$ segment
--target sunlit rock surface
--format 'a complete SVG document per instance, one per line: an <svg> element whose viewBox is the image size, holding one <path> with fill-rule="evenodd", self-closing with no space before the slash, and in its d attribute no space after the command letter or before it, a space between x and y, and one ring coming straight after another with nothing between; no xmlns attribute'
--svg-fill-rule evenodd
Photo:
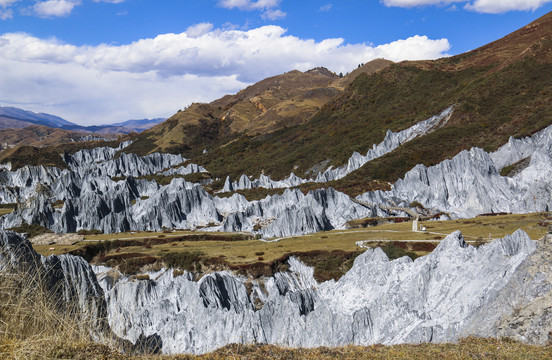
<svg viewBox="0 0 552 360"><path fill-rule="evenodd" d="M270 278L253 280L223 272L206 275L196 283L188 273L175 277L171 270L149 273L150 280L138 281L115 274L109 268L97 267L96 271L106 295L110 324L115 334L134 342L141 335L158 335L162 340L164 353L204 353L230 343L266 343L292 347L337 346L351 344L366 345L378 343L388 344L454 341L468 335L500 336L504 331L503 324L513 320L521 310L503 303L513 298L518 306L543 312L547 306L545 300L550 298L551 265L534 271L551 254L552 242L535 252L537 246L523 231L517 231L512 235L494 241L477 249L466 244L459 232L452 233L430 255L411 261L407 256L390 262L380 249L368 250L357 258L352 269L339 280L317 283L313 276L313 270L292 258L289 271ZM512 327L509 335L534 343L544 343L551 328L550 320L542 327L535 317L526 316L526 327L519 333ZM523 277L530 278L530 286L515 286ZM246 282L254 283L247 288Z"/></svg>
<svg viewBox="0 0 552 360"><path fill-rule="evenodd" d="M44 257L35 252L30 242L16 233L8 231L0 231L0 274L7 275L17 273L22 274L28 278L29 283L36 287L41 286L47 291L51 291L50 296L56 299L57 304L68 311L78 311L85 316L87 322L97 328L98 333L103 331L106 324L104 322L107 315L103 291L98 282L95 274L90 266L83 258L70 255L64 255Z"/></svg>
<svg viewBox="0 0 552 360"><path fill-rule="evenodd" d="M552 200L552 127L548 127L528 138L518 140L512 139L491 155L478 148L473 148L469 151L462 151L453 158L431 167L418 165L394 184L392 190L385 192L379 191L366 193L356 198L365 202L380 204L397 204L406 206L415 200L427 208L445 212L454 217L461 218L472 217L482 213L503 212L521 213L545 211L549 211ZM500 175L500 170L505 166L513 164L525 158L529 159L526 166L521 168L511 177Z"/></svg>
<svg viewBox="0 0 552 360"><path fill-rule="evenodd" d="M482 213L502 212L523 213L549 210L552 200L552 126L527 138L513 139L492 154L477 148L461 152L453 158L431 167L417 165L394 184L390 191L367 192L353 199L330 188L312 191L305 195L297 189L288 189L284 192L255 201L247 201L242 195L236 194L228 198L210 195L199 185L177 178L164 187L143 177L149 175L184 175L206 171L202 166L187 163L180 155L154 154L142 157L131 154L117 155L120 148L96 148L65 156L69 169L62 170L50 167L26 167L13 171L0 169L0 203L17 203L15 211L0 218L0 228L7 229L26 223L42 225L59 233L96 229L108 233L133 230L160 230L164 228L194 229L200 227L210 231L247 231L267 237L293 236L325 230L343 229L350 220L366 217L404 216L400 209L408 209L413 202L419 202L430 214L443 213L452 218L472 217ZM453 109L449 108L441 114L387 138L372 150L373 156L381 154L413 136L419 136L444 123ZM251 180L243 175L237 183L232 183L228 177L225 183L226 190L253 186ZM262 176L258 181L268 187L275 186L268 177ZM501 176L500 169L512 165L512 170L508 176ZM291 173L290 184L303 181ZM357 165L348 164L349 171Z"/></svg>
<svg viewBox="0 0 552 360"><path fill-rule="evenodd" d="M545 344L552 329L551 305L552 291L552 235L535 242L519 229L514 234L477 248L466 245L460 232L453 232L430 254L413 261L405 257L390 262L380 248L369 250L357 257L351 270L338 280L319 283L313 278L313 270L292 257L289 261L289 271L268 278L250 279L225 271L208 274L196 282L188 272L178 276L171 269L148 273L150 279L144 280L124 276L116 270L103 266L90 267L82 258L67 255L44 258L35 252L28 241L11 232L0 232L0 274L18 273L28 275L38 268L45 275L43 279L54 289L59 285L59 295L69 303L77 304L83 313L96 318L95 326L106 327L102 320L106 318L111 332L133 343L153 338L164 353L205 353L230 343L266 343L292 347L304 347L435 342L450 342L469 335L493 337L508 336L530 343Z"/></svg>

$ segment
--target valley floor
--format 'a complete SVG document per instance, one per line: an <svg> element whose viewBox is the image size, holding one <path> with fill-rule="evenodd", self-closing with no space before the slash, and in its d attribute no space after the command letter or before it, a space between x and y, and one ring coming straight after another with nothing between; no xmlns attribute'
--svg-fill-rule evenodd
<svg viewBox="0 0 552 360"><path fill-rule="evenodd" d="M229 269L255 276L268 275L293 255L315 268L315 276L321 281L338 278L349 269L353 261L365 248L382 247L390 259L406 255L413 257L426 255L434 249L442 239L455 230L460 230L467 242L477 246L492 239L504 237L518 229L524 230L535 241L546 234L548 224L552 224L552 215L548 213L529 214L497 215L447 221L425 221L419 223L419 227L424 227L425 231L412 232L412 222L392 223L365 228L361 226L371 219L363 219L351 222L350 226L355 228L265 240L252 238L251 234L190 231L139 232L108 234L85 235L84 240L69 244L63 241L55 243L55 234L50 243L31 240L36 251L45 256L56 254L71 253L83 256L93 264L115 267L130 275L171 265L185 270L206 273L216 270Z"/></svg>

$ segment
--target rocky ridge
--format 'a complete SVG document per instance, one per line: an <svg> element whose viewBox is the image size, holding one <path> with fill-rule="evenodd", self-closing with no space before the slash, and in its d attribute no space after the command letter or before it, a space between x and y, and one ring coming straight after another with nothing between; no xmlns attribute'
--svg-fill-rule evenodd
<svg viewBox="0 0 552 360"><path fill-rule="evenodd" d="M25 274L31 281L35 281L37 286L42 285L46 289L51 292L50 296L58 302L61 307L67 311L76 311L76 315L84 316L87 322L93 325L92 330L98 335L108 326L105 322L107 314L103 291L98 282L95 274L90 266L83 258L70 255L53 255L46 258L35 252L30 242L16 233L8 231L0 231L0 273L4 276L13 273Z"/></svg>
<svg viewBox="0 0 552 360"><path fill-rule="evenodd" d="M421 203L424 207L445 212L456 218L470 218L482 213L493 213L504 212L519 213L549 211L552 198L552 186L550 182L552 171L552 127L548 127L530 137L519 139L510 138L509 142L494 152L490 154L479 148L473 148L469 151L463 151L450 160L446 160L436 166L428 167L418 165L405 174L404 178L397 181L390 191L378 191L365 193L356 198L362 202L389 205L407 206L414 201ZM530 158L528 165L512 177L501 176L500 171L503 167L513 164L525 158Z"/></svg>

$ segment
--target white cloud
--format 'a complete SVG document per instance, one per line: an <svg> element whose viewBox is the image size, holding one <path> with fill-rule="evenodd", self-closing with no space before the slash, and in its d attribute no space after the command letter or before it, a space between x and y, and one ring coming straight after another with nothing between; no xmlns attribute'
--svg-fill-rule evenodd
<svg viewBox="0 0 552 360"><path fill-rule="evenodd" d="M74 7L80 4L80 1L70 0L49 0L47 1L39 2L34 5L33 9L36 14L41 17L60 17L69 15L72 11Z"/></svg>
<svg viewBox="0 0 552 360"><path fill-rule="evenodd" d="M462 0L383 0L383 3L387 6L406 7L406 8L418 6L431 5L446 5L454 3L465 3L464 8L470 10L483 13L502 13L510 11L533 11L547 3L552 2L552 0L474 0L470 1Z"/></svg>
<svg viewBox="0 0 552 360"><path fill-rule="evenodd" d="M210 32L213 28L213 24L209 23L200 23L189 27L186 31L186 35L192 38L196 38L204 35Z"/></svg>
<svg viewBox="0 0 552 360"><path fill-rule="evenodd" d="M536 10L540 7L547 3L551 2L552 0L503 0L499 1L493 0L477 0L466 5L465 8L471 10L484 13L494 13L492 14L501 13L517 10L518 11L532 11Z"/></svg>
<svg viewBox="0 0 552 360"><path fill-rule="evenodd" d="M230 9L237 8L241 10L263 10L278 7L281 0L259 0L255 1L251 0L219 0L219 6Z"/></svg>
<svg viewBox="0 0 552 360"><path fill-rule="evenodd" d="M327 12L330 11L333 6L333 4L329 3L324 5L319 8L319 11L323 12Z"/></svg>
<svg viewBox="0 0 552 360"><path fill-rule="evenodd" d="M219 0L218 5L224 8L231 9L236 8L243 11L247 11L258 10L263 11L261 17L266 20L275 20L284 18L288 15L283 11L278 8L281 1L282 0Z"/></svg>
<svg viewBox="0 0 552 360"><path fill-rule="evenodd" d="M464 0L383 0L383 2L386 6L405 7L411 7L427 5L442 5L449 4L455 2L467 2Z"/></svg>
<svg viewBox="0 0 552 360"><path fill-rule="evenodd" d="M263 19L274 20L285 18L287 15L286 13L278 9L270 9L266 11L265 11L262 16Z"/></svg>
<svg viewBox="0 0 552 360"><path fill-rule="evenodd" d="M424 36L417 36L377 46L362 44L345 44L343 39L329 39L319 42L287 35L282 27L266 26L246 31L212 29L212 24L198 24L179 34L165 34L149 39L144 39L125 45L76 46L62 43L54 39L41 39L22 33L11 33L0 35L0 105L22 105L30 110L48 112L63 116L72 121L92 120L96 123L145 117L168 116L193 101L211 101L228 93L233 93L249 84L267 77L296 69L304 71L320 65L338 73L351 71L358 64L377 58L386 58L394 61L438 58L445 55L450 46L446 39L432 40Z"/></svg>
<svg viewBox="0 0 552 360"><path fill-rule="evenodd" d="M0 0L0 7L5 7L3 8L10 6L14 3L18 1L19 0Z"/></svg>
<svg viewBox="0 0 552 360"><path fill-rule="evenodd" d="M0 20L4 20L8 19L13 18L13 11L10 9L8 9L4 10L0 9Z"/></svg>
<svg viewBox="0 0 552 360"><path fill-rule="evenodd" d="M9 7L14 3L18 1L19 0L0 0L0 20L4 20L13 18L13 10L8 8Z"/></svg>

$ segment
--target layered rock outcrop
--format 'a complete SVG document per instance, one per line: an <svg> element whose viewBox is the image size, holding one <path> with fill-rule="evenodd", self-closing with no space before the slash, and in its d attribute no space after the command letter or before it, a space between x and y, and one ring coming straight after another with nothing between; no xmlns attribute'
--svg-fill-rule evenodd
<svg viewBox="0 0 552 360"><path fill-rule="evenodd" d="M530 137L522 139L513 139L491 155L480 149L474 148L432 167L416 166L393 185L390 191L368 192L353 199L330 188L313 191L305 195L296 189L288 189L281 195L268 196L259 201L248 201L238 193L228 198L212 196L199 186L178 178L163 186L145 179L146 175L181 175L206 171L202 166L187 163L180 155L154 154L143 157L123 154L117 157L118 148L101 148L81 151L65 158L70 169L61 170L49 167L25 167L14 171L0 169L0 203L18 203L14 212L0 218L0 228L8 229L25 223L42 225L59 233L97 229L107 233L134 230L160 230L164 228L194 229L201 226L211 230L256 232L266 237L291 236L319 231L343 228L349 220L371 216L399 216L414 202L420 203L431 213L443 212L452 218L472 217L482 213L501 212L525 213L550 210L552 199L552 126ZM397 134L415 136L443 123L453 109L449 109L441 115L427 120L415 130L409 129ZM249 186L252 182L244 175L237 186L227 179L226 188ZM374 155L400 143L389 140L389 144L374 147ZM502 168L517 163L514 170L507 177L500 174ZM263 177L258 181L273 186L268 177ZM290 182L301 181L292 174Z"/></svg>
<svg viewBox="0 0 552 360"><path fill-rule="evenodd" d="M469 151L462 151L453 158L431 167L418 165L394 184L392 190L385 192L380 191L364 193L356 199L375 204L408 206L412 201L417 201L427 208L445 212L456 218L472 217L482 213L505 212L520 213L549 211L552 203L552 135L552 127L548 127L530 137L518 140L511 138L509 142L495 152L490 154L479 148L473 148ZM511 177L500 175L500 170L507 165L513 164L524 158L528 158L527 165Z"/></svg>
<svg viewBox="0 0 552 360"><path fill-rule="evenodd" d="M0 275L5 276L11 274L23 274L35 286L50 292L49 296L64 310L75 312L75 316L83 316L87 324L91 325L92 333L101 334L107 327L105 320L107 316L104 293L98 282L95 274L90 266L83 258L70 255L64 255L44 257L35 252L30 242L16 233L8 231L0 231Z"/></svg>

